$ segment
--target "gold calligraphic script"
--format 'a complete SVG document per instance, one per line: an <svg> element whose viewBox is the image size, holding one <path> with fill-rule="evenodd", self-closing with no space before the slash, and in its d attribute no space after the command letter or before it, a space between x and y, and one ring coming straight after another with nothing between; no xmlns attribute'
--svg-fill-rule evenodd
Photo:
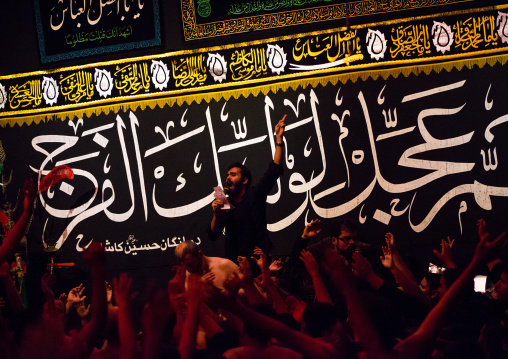
<svg viewBox="0 0 508 359"><path fill-rule="evenodd" d="M265 30L290 26L342 19L349 17L357 17L401 11L418 9L474 1L472 0L437 0L415 1L397 1L381 0L373 1L369 0L353 1L345 3L274 13L270 13L225 20L201 24L197 24L194 0L181 0L182 18L185 41L229 35L253 31Z"/></svg>

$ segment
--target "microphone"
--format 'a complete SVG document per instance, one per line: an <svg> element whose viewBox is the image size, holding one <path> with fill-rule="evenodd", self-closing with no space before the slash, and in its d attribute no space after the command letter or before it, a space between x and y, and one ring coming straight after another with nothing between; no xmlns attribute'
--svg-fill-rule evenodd
<svg viewBox="0 0 508 359"><path fill-rule="evenodd" d="M229 195L230 191L230 188L228 187L224 187L223 191L224 191L225 194Z"/></svg>

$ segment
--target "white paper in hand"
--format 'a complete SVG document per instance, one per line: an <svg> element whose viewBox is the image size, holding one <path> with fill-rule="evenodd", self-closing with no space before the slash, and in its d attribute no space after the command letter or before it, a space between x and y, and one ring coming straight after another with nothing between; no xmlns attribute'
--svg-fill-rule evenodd
<svg viewBox="0 0 508 359"><path fill-rule="evenodd" d="M234 208L229 202L223 190L219 185L218 187L214 187L214 197L217 199L222 201L223 202L223 206L220 208L223 210L228 210Z"/></svg>

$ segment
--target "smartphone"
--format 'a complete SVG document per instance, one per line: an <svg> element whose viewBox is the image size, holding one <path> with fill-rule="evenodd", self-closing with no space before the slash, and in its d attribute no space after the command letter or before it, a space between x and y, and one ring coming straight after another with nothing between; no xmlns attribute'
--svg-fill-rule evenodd
<svg viewBox="0 0 508 359"><path fill-rule="evenodd" d="M487 276L483 275L478 275L474 277L474 288L475 292L485 293L486 292Z"/></svg>
<svg viewBox="0 0 508 359"><path fill-rule="evenodd" d="M428 272L431 273L438 274L442 274L446 269L445 267L441 267L429 262L429 267Z"/></svg>

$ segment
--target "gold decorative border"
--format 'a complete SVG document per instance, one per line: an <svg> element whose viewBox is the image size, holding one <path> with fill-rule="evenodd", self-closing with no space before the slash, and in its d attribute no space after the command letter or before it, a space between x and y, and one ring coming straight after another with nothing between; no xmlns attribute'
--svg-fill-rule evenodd
<svg viewBox="0 0 508 359"><path fill-rule="evenodd" d="M462 70L465 66L468 70L476 66L482 68L486 65L493 66L499 63L504 66L508 60L508 53L493 56L444 62L440 63L414 66L412 65L394 68L368 71L359 71L315 77L284 81L245 88L232 89L228 91L218 91L194 94L183 94L176 96L138 100L105 106L88 106L87 108L70 111L54 111L50 113L0 119L0 127L37 123L55 120L63 120L103 114L116 113L120 110L124 111L151 108L178 105L206 102L225 100L232 98L247 97L252 95L257 96L261 93L265 95L269 93L275 93L280 90L285 92L289 89L305 88L309 86L315 87L319 85L324 86L330 83L335 86L338 82L345 83L349 81L365 80L370 77L374 80L381 78L386 79L391 76L395 78L401 75L407 77L411 74L419 75L423 73L427 75L433 72L438 73L444 70L449 72L453 69Z"/></svg>
<svg viewBox="0 0 508 359"><path fill-rule="evenodd" d="M359 77L363 79L371 76L375 77L378 72L377 68L397 66L430 66L422 64L433 62L456 60L481 56L491 56L496 57L507 52L508 48L504 47L468 53L419 58L415 59L398 60L354 65L299 73L293 73L270 78L254 79L236 83L218 84L203 86L198 89L192 88L132 96L118 97L97 100L81 104L70 104L48 108L35 109L19 111L8 111L0 112L0 126L4 127L8 124L39 123L49 118L57 118L61 120L93 114L106 113L123 109L124 103L142 103L138 107L144 108L143 103L157 103L171 106L176 102L170 99L174 97L179 105L183 103L199 102L201 97L217 99L217 95L209 95L214 91L221 91L221 93L250 93L248 86L255 86L261 83L269 84L276 81L282 84L289 80L302 79L311 76L320 76L332 74L338 75L346 81L350 79L354 81ZM243 43L188 50L103 62L51 70L0 76L0 80L57 73L61 71L74 71L94 67L155 59L170 56L186 55L261 44L294 38L296 34ZM481 8L469 9L395 20L352 26L351 29L358 29L368 27L390 25L403 22L423 20L438 17L507 9L508 3ZM338 29L330 29L297 35L301 36L311 36L330 33ZM430 67L437 70L444 66L438 63ZM398 75L398 69L391 69L392 73ZM363 75L356 74L352 71L362 71ZM482 61L481 60L466 60L465 61ZM103 111L97 111L99 107Z"/></svg>
<svg viewBox="0 0 508 359"><path fill-rule="evenodd" d="M222 45L218 46L177 51L152 55L127 58L120 60L115 60L68 67L14 74L0 76L0 80L59 73L63 71L75 71L100 66L104 66L156 59L160 58L204 53L227 49L251 46L276 42L283 40L320 35L341 31L345 31L346 27L330 29L275 37L253 41ZM436 18L465 14L470 14L489 11L508 9L508 4L502 4L479 8L445 12L421 16L363 24L354 25L350 27L351 30L391 25L407 22L412 22ZM415 63L422 60L428 61L441 60L444 56L440 57L414 59ZM367 65L374 65L381 64L385 66L391 64L397 64L397 61L381 62L373 64L371 63ZM464 55L472 55L470 52Z"/></svg>
<svg viewBox="0 0 508 359"><path fill-rule="evenodd" d="M438 0L416 1L398 1L380 0L376 1L364 0L345 3L270 14L266 14L202 24L197 24L194 4L194 0L181 0L182 19L184 36L186 41L215 37L254 31L265 30L297 25L308 24L326 21L386 13L392 13L398 11L419 9L475 1L473 0Z"/></svg>

